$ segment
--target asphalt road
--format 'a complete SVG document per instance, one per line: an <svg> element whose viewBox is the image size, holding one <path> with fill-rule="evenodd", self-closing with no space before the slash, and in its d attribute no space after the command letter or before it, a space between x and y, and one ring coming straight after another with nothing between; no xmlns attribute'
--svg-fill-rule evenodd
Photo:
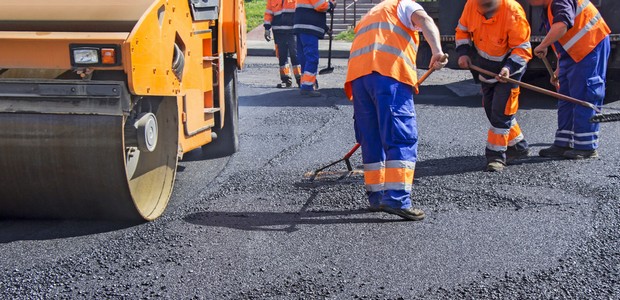
<svg viewBox="0 0 620 300"><path fill-rule="evenodd" d="M354 143L352 108L341 89L345 74L345 61L337 60L335 73L319 79L325 97L316 99L300 98L296 90L277 90L277 69L274 58L249 58L247 69L240 73L240 111L241 151L230 158L209 159L199 151L188 154L181 163L171 204L163 217L151 223L135 224L100 222L0 220L0 299L74 298L269 299L368 299L541 298L620 299L620 156L619 123L603 125L600 159L577 162L533 157L498 174L482 172L487 124L477 93L466 72L445 70L433 75L416 99L419 122L420 156L412 199L429 214L423 222L406 222L386 214L365 212L366 202L359 174L341 181L329 176L311 183L303 174L342 156ZM554 135L554 101L525 92L518 118L526 136L535 151L550 144ZM354 165L360 166L359 153L354 156Z"/></svg>

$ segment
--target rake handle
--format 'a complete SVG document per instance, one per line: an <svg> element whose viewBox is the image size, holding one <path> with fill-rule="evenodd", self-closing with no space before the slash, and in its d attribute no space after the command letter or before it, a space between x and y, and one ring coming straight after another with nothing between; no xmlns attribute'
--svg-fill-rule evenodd
<svg viewBox="0 0 620 300"><path fill-rule="evenodd" d="M345 155L343 159L346 160L350 159L352 156L361 146L359 143L356 143L352 149Z"/></svg>
<svg viewBox="0 0 620 300"><path fill-rule="evenodd" d="M432 66L430 69L426 71L416 84L416 87L418 87L426 80L433 74L435 70ZM448 54L444 54L442 61L445 61L449 59L449 55Z"/></svg>
<svg viewBox="0 0 620 300"><path fill-rule="evenodd" d="M541 58L549 74L553 80L553 82L556 82L556 89L557 87L558 78L557 76L553 70L553 68L550 63L547 57L543 57Z"/></svg>
<svg viewBox="0 0 620 300"><path fill-rule="evenodd" d="M596 113L601 113L601 110L594 105L588 102L584 101L568 96L555 92L532 85L516 80L506 77L501 78L510 83L515 84L521 87L526 89L562 100L580 105L586 107L593 109ZM494 77L498 77L499 75L471 64L470 69L485 75Z"/></svg>

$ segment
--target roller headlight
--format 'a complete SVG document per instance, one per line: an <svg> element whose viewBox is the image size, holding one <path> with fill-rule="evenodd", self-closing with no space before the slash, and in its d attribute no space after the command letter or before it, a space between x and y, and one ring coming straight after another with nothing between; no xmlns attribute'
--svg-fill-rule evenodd
<svg viewBox="0 0 620 300"><path fill-rule="evenodd" d="M95 65L100 63L99 58L100 54L98 49L73 49L73 56L75 64L80 65Z"/></svg>

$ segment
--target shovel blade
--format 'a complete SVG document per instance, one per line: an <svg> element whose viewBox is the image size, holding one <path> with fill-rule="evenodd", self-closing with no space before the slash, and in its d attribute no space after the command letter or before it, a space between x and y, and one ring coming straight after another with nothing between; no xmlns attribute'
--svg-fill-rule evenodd
<svg viewBox="0 0 620 300"><path fill-rule="evenodd" d="M330 67L319 71L319 75L324 75L333 73L334 69L333 67Z"/></svg>

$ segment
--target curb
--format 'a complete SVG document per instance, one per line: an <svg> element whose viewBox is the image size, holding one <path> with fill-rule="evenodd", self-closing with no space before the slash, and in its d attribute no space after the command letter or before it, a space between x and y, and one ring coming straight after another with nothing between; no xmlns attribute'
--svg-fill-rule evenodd
<svg viewBox="0 0 620 300"><path fill-rule="evenodd" d="M259 48L248 48L248 56L267 57L271 57L275 56L275 50L271 49ZM347 59L349 58L350 51L346 50L340 50L332 49L332 58ZM329 52L328 50L320 49L319 54L320 58L328 58Z"/></svg>

